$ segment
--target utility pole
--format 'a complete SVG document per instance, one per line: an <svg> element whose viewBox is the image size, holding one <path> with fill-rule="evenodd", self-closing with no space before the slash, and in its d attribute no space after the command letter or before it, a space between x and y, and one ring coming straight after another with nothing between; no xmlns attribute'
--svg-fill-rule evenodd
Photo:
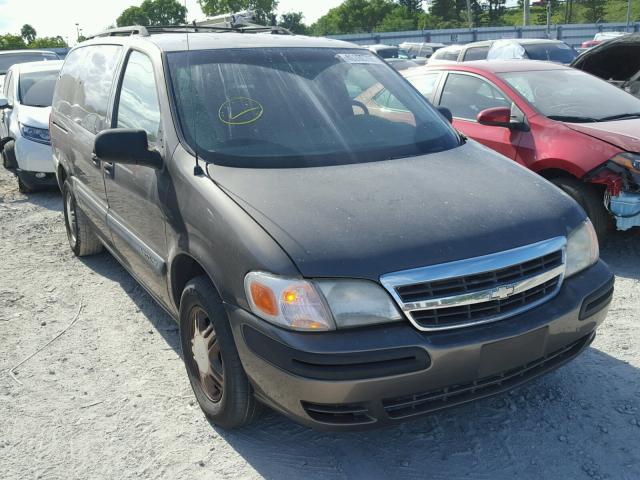
<svg viewBox="0 0 640 480"><path fill-rule="evenodd" d="M546 15L547 13L546 24L546 28L547 38L550 38L550 30L552 11L552 5L551 0L547 0L547 10Z"/></svg>
<svg viewBox="0 0 640 480"><path fill-rule="evenodd" d="M76 43L79 42L80 35L79 28L79 23L75 23L77 33L76 38Z"/></svg>
<svg viewBox="0 0 640 480"><path fill-rule="evenodd" d="M523 3L524 10L523 13L523 26L528 26L530 21L529 22L530 12L530 0L524 0Z"/></svg>
<svg viewBox="0 0 640 480"><path fill-rule="evenodd" d="M473 28L473 21L471 9L471 0L466 0L467 15L468 19L468 24L470 29Z"/></svg>
<svg viewBox="0 0 640 480"><path fill-rule="evenodd" d="M631 0L627 0L627 7L626 26L626 32L630 32L629 31L631 16Z"/></svg>

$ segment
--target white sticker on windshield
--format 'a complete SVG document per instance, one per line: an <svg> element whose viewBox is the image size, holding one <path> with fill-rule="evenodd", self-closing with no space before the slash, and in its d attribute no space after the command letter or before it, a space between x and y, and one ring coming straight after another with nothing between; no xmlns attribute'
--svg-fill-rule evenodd
<svg viewBox="0 0 640 480"><path fill-rule="evenodd" d="M336 54L336 58L346 63L355 64L378 64L382 62L379 58L372 54L364 53L350 53L346 54Z"/></svg>

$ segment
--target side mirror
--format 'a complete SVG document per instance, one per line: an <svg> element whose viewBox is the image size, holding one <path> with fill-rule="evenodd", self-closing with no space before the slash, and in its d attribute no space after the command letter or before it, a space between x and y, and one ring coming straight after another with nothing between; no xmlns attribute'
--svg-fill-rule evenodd
<svg viewBox="0 0 640 480"><path fill-rule="evenodd" d="M7 98L0 96L0 110L9 109L13 108L12 107L9 103Z"/></svg>
<svg viewBox="0 0 640 480"><path fill-rule="evenodd" d="M99 159L109 162L125 164L145 166L161 170L163 162L160 153L154 150L149 150L147 134L144 130L138 129L109 129L101 132L96 136L94 144L94 153Z"/></svg>
<svg viewBox="0 0 640 480"><path fill-rule="evenodd" d="M449 121L447 122L452 123L453 121L453 117L451 112L448 108L440 106L436 109Z"/></svg>
<svg viewBox="0 0 640 480"><path fill-rule="evenodd" d="M477 122L483 125L505 127L509 128L512 126L511 117L511 109L504 107L496 107L483 110L477 116Z"/></svg>

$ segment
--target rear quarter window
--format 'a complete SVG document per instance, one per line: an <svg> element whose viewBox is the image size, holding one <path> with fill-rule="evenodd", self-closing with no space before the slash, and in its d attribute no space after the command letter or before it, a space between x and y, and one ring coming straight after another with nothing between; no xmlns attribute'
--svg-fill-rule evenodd
<svg viewBox="0 0 640 480"><path fill-rule="evenodd" d="M107 127L106 118L109 99L114 79L116 67L119 59L122 47L115 45L93 45L73 50L67 57L62 69L56 88L53 101L54 110L73 121L92 133L97 133Z"/></svg>
<svg viewBox="0 0 640 480"><path fill-rule="evenodd" d="M487 57L490 46L485 46L483 47L473 47L466 50L464 57L464 61L485 60Z"/></svg>

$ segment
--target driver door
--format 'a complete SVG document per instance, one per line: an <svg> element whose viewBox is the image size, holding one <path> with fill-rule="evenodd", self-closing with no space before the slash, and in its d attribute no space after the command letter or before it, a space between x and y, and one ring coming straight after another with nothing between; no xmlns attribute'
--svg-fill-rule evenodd
<svg viewBox="0 0 640 480"><path fill-rule="evenodd" d="M518 147L521 140L521 132L504 127L482 125L477 122L476 117L483 110L496 107L512 107L512 100L491 83L477 75L459 72L448 74L438 104L447 108L453 113L453 126L467 136L479 142L513 160L516 159Z"/></svg>
<svg viewBox="0 0 640 480"><path fill-rule="evenodd" d="M166 171L138 165L115 164L103 161L102 165L109 208L108 223L117 250L122 260L143 284L159 297L166 296L165 272L167 251L165 231L166 218L162 210L162 177ZM115 99L111 127L141 129L146 131L150 148L156 148L162 152L162 129L157 87L152 60L144 53L132 49L128 54Z"/></svg>

